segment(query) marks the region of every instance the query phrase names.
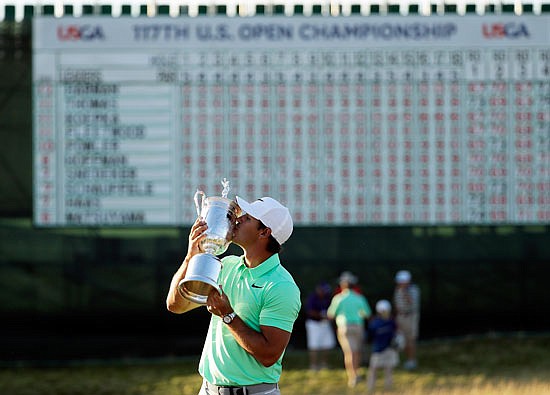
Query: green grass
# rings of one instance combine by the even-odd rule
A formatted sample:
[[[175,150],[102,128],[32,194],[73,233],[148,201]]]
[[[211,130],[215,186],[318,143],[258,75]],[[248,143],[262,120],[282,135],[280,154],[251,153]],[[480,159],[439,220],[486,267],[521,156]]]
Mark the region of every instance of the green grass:
[[[382,391],[382,377],[377,380],[377,393],[423,395],[447,394],[454,395],[535,395],[550,394],[550,335],[530,336],[516,336],[475,338],[449,341],[440,340],[421,343],[419,347],[419,368],[412,373],[399,369],[395,370],[393,391]],[[61,367],[11,367],[0,369],[0,395],[197,395],[201,379],[196,371],[198,358],[194,357],[183,360],[146,360],[96,361]],[[283,374],[280,382],[283,395],[315,395],[367,394],[364,380],[352,390],[347,388],[341,353],[336,349],[333,353],[330,368],[319,372],[312,372],[307,369],[308,361],[306,352],[289,350],[285,357]],[[366,374],[368,368],[362,368],[362,375]]]

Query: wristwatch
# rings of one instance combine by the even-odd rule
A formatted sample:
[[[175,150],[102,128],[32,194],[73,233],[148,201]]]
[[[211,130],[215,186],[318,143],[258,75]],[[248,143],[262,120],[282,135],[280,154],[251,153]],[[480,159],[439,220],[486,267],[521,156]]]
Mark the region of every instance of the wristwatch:
[[[235,312],[231,312],[231,313],[224,315],[222,319],[225,324],[230,324],[234,319],[236,315],[236,313]]]

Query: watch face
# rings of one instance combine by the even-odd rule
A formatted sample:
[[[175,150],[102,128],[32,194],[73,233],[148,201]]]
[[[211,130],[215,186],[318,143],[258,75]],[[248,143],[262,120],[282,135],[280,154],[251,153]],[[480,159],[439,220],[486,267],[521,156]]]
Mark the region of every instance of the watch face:
[[[222,318],[224,323],[228,324],[232,322],[235,316],[234,312],[226,315]]]

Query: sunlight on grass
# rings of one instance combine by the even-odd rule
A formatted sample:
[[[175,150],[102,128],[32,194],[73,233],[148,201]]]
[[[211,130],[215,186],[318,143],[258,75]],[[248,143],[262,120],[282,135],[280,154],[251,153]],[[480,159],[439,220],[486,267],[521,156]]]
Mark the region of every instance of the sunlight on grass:
[[[383,390],[383,376],[379,374],[375,394],[408,395],[535,395],[550,394],[550,336],[549,336],[429,342],[421,344],[419,348],[420,368],[410,373],[399,368],[395,371],[393,390]],[[201,380],[197,372],[198,357],[184,360],[136,361],[122,361],[118,363],[82,364],[76,366],[39,368],[23,367],[12,367],[0,369],[0,395],[197,395]],[[362,379],[354,389],[348,389],[340,350],[334,350],[330,368],[316,372],[307,369],[307,353],[303,351],[289,351],[286,356],[280,384],[283,395],[338,395],[367,394],[366,379],[367,367],[361,368]]]

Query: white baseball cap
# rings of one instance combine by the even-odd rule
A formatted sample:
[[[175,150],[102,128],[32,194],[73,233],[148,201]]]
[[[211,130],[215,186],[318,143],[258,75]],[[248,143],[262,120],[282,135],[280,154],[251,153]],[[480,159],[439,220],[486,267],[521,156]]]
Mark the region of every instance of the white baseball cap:
[[[345,271],[341,273],[339,280],[341,282],[346,282],[350,284],[356,284],[358,279],[352,272],[348,271]]]
[[[381,314],[384,312],[391,312],[391,306],[390,301],[382,299],[384,300],[379,300],[376,304],[376,311]]]
[[[263,197],[250,203],[237,196],[236,199],[237,203],[242,210],[246,213],[258,220],[271,229],[271,234],[280,245],[287,241],[292,233],[293,229],[293,222],[288,208],[284,206],[276,200],[270,197]]]
[[[403,284],[401,283],[406,283],[410,282],[411,278],[411,275],[409,271],[405,270],[400,270],[402,271],[398,271],[395,277],[395,281],[398,283]]]

